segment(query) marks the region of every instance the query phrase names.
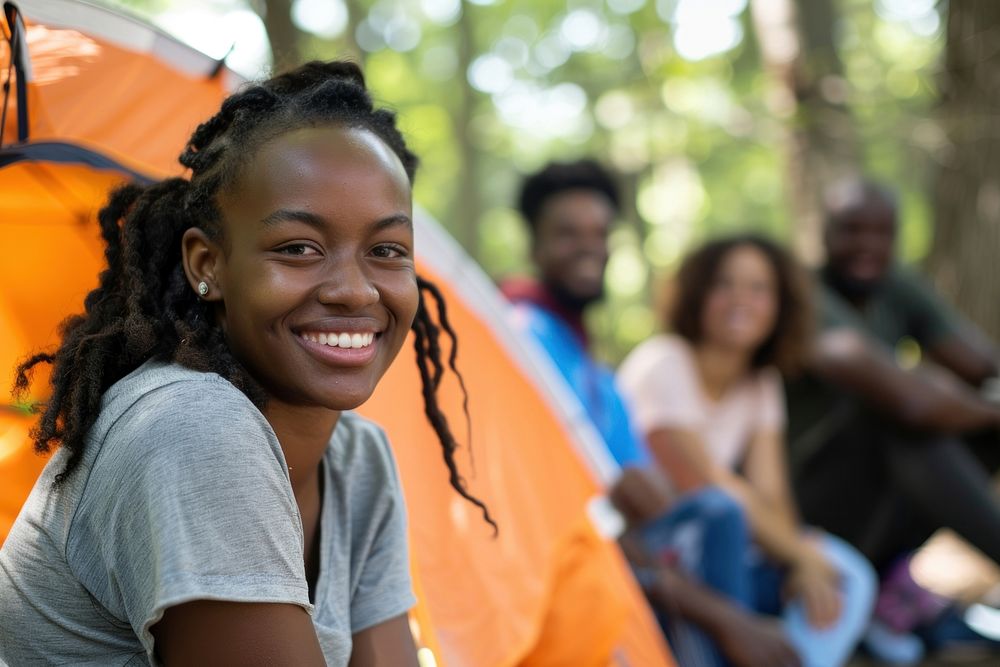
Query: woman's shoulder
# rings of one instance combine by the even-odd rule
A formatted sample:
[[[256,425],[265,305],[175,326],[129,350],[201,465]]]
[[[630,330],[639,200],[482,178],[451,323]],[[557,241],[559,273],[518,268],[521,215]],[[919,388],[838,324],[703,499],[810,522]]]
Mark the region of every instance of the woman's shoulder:
[[[196,511],[212,505],[212,498],[253,497],[259,502],[277,506],[292,502],[286,463],[278,440],[262,413],[236,387],[216,374],[199,372],[174,364],[150,361],[112,386],[105,395],[100,416],[88,435],[88,441],[77,477],[79,504],[74,521],[76,533],[100,531],[101,515],[108,511],[120,511],[122,502],[130,507],[126,512],[145,511],[158,513],[164,521],[193,507]],[[265,498],[270,489],[275,493]]]
[[[649,338],[634,349],[619,368],[617,379],[620,387],[628,394],[633,406],[646,401],[660,410],[666,398],[675,401],[687,401],[685,397],[695,395],[697,380],[689,345],[684,339],[672,334],[658,334]]]
[[[389,440],[383,428],[375,422],[352,411],[346,411],[341,414],[327,450],[335,457],[348,458],[355,462],[359,459],[382,466],[395,467],[395,462]]]
[[[217,400],[224,400],[228,403],[242,403],[250,401],[232,383],[213,372],[198,371],[176,363],[151,358],[130,373],[113,384],[103,395],[101,408],[102,412],[126,404],[134,403],[143,397],[154,392],[172,396],[182,399],[196,398],[200,395],[208,395]]]
[[[130,514],[168,498],[201,498],[205,489],[224,488],[245,469],[261,470],[259,477],[277,480],[287,479],[281,448],[262,415],[241,392],[218,375],[198,372],[173,364],[148,362],[111,386],[104,394],[95,424],[90,428],[79,465],[59,487],[54,486],[55,475],[63,469],[71,453],[63,449],[56,452],[32,494],[37,521],[71,550],[104,534],[110,518],[127,508]]]
[[[635,347],[622,364],[622,369],[630,368],[634,370],[649,370],[652,365],[671,364],[682,362],[691,356],[690,346],[684,339],[674,334],[665,333],[652,336]]]
[[[215,373],[201,372],[173,363],[150,360],[110,387],[103,397],[100,412],[89,437],[100,449],[115,448],[117,443],[122,443],[130,459],[147,456],[156,458],[186,456],[191,449],[210,448],[217,454],[227,447],[246,450],[250,440],[269,443],[272,450],[280,448],[265,418],[247,397],[231,383]]]
[[[341,414],[327,450],[326,459],[331,474],[340,480],[346,494],[361,497],[396,497],[401,494],[399,475],[392,447],[383,429],[376,423],[353,412],[347,411]]]
[[[122,414],[140,408],[141,413],[150,417],[169,417],[175,413],[195,411],[211,414],[234,411],[234,416],[241,416],[247,412],[259,412],[245,395],[230,382],[214,372],[199,371],[174,363],[151,359],[112,385],[102,397],[100,419],[116,418]]]

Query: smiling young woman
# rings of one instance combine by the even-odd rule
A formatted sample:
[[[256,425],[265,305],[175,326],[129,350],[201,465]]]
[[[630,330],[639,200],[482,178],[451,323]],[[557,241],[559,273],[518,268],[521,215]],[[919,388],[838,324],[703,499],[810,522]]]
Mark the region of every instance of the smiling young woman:
[[[811,305],[808,300],[807,279],[792,257],[773,241],[751,234],[711,240],[684,260],[677,275],[675,297],[666,319],[672,333],[653,336],[633,350],[618,371],[623,392],[629,397],[655,459],[683,492],[710,484],[725,490],[744,510],[756,548],[747,554],[734,556],[742,565],[742,605],[764,616],[781,617],[782,632],[797,651],[803,667],[831,667],[846,664],[867,626],[875,596],[875,572],[860,554],[839,538],[800,527],[787,475],[784,448],[785,409],[781,373],[794,374],[804,365],[811,340]]]
[[[411,187],[417,161],[405,144],[391,112],[374,108],[359,68],[350,63],[312,63],[233,95],[194,133],[180,159],[191,177],[117,189],[99,215],[108,264],[83,313],[66,320],[58,352],[34,356],[18,368],[17,386],[25,391],[34,365],[53,362],[52,393],[34,437],[39,452],[59,445],[0,552],[0,662],[323,665],[415,664],[406,612],[413,602],[408,572],[404,506],[393,458],[382,430],[348,411],[366,401],[413,329],[427,414],[440,438],[454,488],[488,515],[484,506],[468,494],[452,460],[456,443],[435,401],[435,380],[443,367],[437,338],[441,329],[453,337],[437,289],[414,274]],[[421,295],[431,295],[440,321],[435,322]]]

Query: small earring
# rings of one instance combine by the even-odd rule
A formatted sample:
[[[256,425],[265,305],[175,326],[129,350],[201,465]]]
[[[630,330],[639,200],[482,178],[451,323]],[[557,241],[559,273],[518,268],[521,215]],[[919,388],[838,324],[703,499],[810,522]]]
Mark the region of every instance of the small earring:
[[[201,281],[198,285],[197,290],[199,295],[202,297],[206,296],[209,290],[209,286],[205,281]]]

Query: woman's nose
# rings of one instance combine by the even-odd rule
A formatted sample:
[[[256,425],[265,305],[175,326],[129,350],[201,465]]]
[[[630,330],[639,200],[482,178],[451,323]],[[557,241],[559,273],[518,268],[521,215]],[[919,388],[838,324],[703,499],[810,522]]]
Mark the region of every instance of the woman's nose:
[[[362,266],[355,262],[339,262],[335,270],[330,272],[319,288],[318,293],[319,300],[326,305],[341,306],[349,310],[356,310],[378,302],[380,298],[379,292],[375,285]]]

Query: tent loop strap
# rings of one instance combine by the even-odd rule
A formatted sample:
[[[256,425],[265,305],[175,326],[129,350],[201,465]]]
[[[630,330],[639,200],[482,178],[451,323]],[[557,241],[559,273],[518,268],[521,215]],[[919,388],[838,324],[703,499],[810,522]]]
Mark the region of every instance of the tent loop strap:
[[[10,33],[9,41],[10,61],[4,87],[4,96],[2,114],[0,118],[0,146],[2,146],[4,132],[6,125],[6,118],[9,102],[10,72],[12,67],[16,75],[17,124],[18,142],[22,143],[28,140],[29,134],[29,123],[27,93],[27,79],[25,63],[26,48],[25,43],[25,30],[20,11],[13,2],[5,2],[3,6]]]

